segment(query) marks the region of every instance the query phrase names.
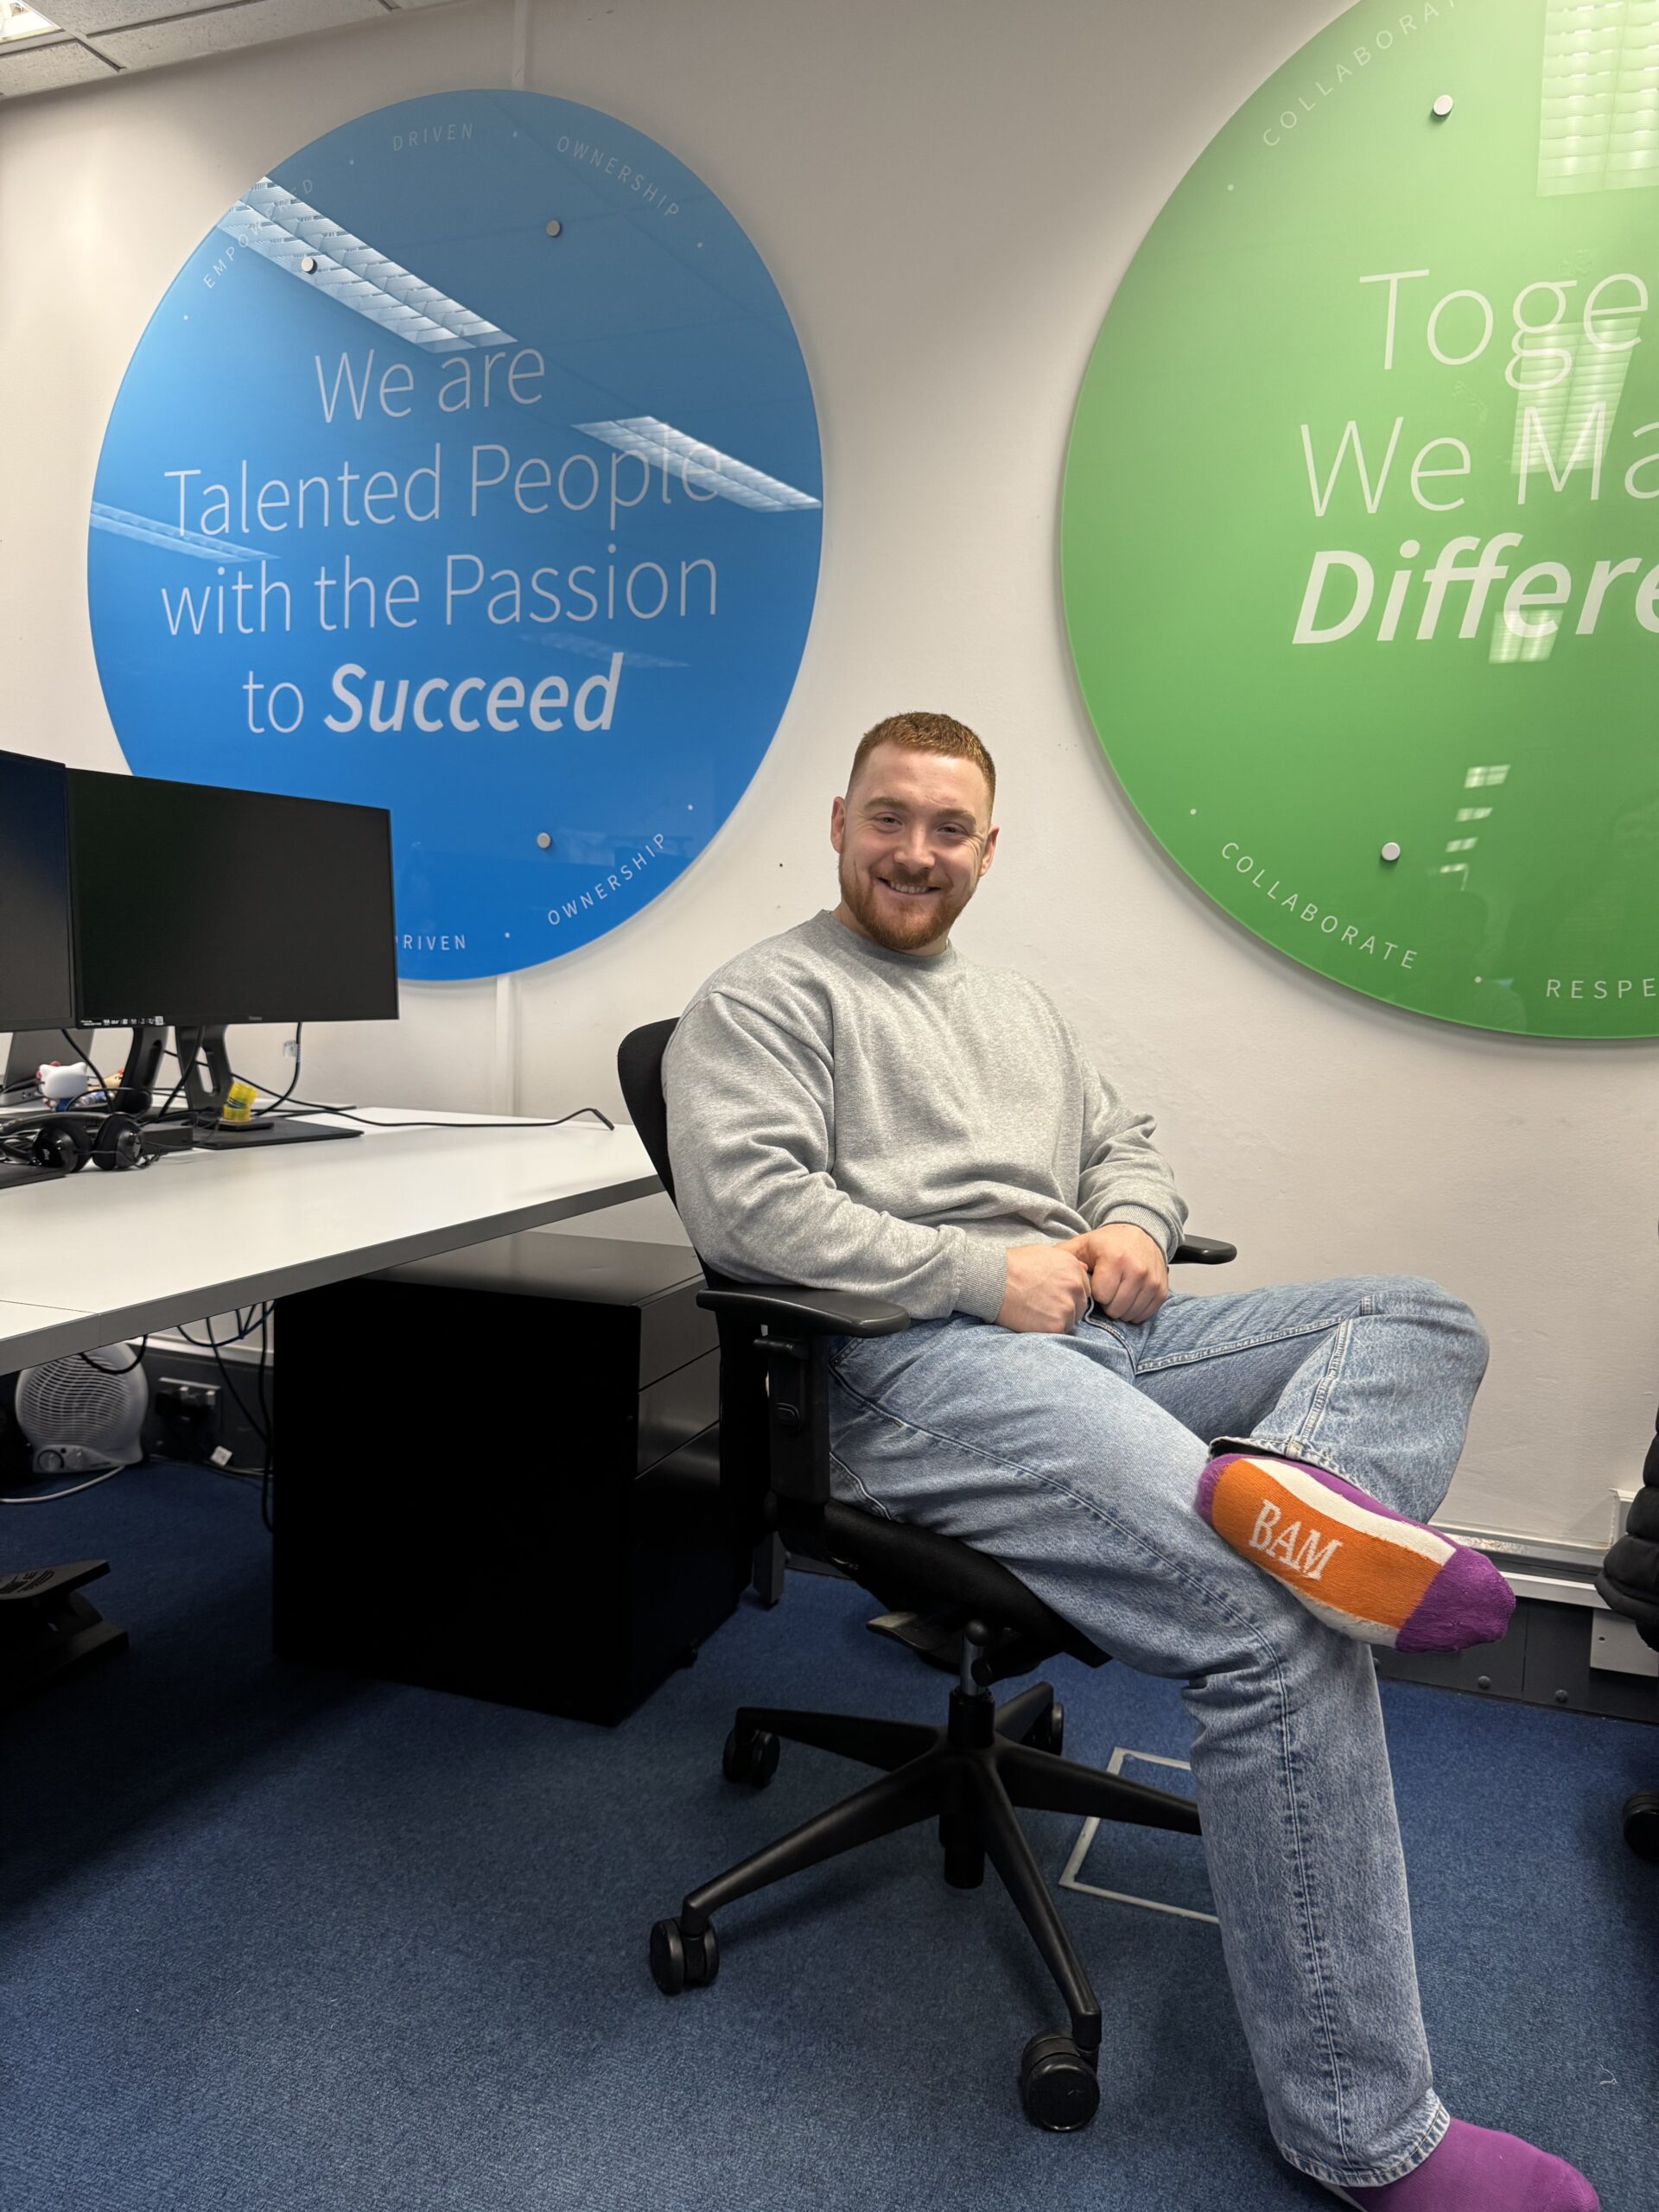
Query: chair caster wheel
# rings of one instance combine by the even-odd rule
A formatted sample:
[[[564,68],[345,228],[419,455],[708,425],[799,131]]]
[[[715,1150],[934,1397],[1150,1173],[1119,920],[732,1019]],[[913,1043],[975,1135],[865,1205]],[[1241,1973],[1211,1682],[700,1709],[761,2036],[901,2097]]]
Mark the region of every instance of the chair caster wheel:
[[[706,1986],[716,1979],[719,1961],[718,1942],[712,1923],[700,1937],[685,1936],[677,1917],[658,1922],[652,1929],[650,1942],[650,1967],[653,1978],[664,1993],[674,1996],[688,1987]]]
[[[1054,1700],[1027,1732],[1024,1740],[1030,1746],[1056,1756],[1062,1754],[1064,1744],[1064,1708],[1059,1702]]]
[[[1659,1792],[1648,1791],[1636,1794],[1628,1800],[1623,1809],[1623,1831],[1625,1842],[1632,1852],[1647,1860],[1659,1862]]]
[[[722,1755],[722,1770],[727,1780],[734,1783],[747,1782],[754,1789],[764,1788],[774,1776],[779,1759],[779,1739],[768,1731],[741,1731],[735,1726],[727,1737]]]
[[[1023,2052],[1020,2070],[1020,2094],[1027,2119],[1046,2132],[1074,2132],[1085,2127],[1094,2120],[1099,2103],[1099,2088],[1094,2059],[1085,2055],[1069,2035],[1051,2031],[1033,2037]]]

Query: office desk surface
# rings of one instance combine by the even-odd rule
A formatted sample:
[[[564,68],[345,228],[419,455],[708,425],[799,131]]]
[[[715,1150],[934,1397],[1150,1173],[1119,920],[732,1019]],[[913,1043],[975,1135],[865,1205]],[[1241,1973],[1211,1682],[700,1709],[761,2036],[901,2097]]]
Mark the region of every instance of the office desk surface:
[[[0,1372],[302,1289],[550,1223],[661,1190],[661,1185],[633,1128],[582,1120],[556,1126],[480,1127],[493,1119],[371,1107],[363,1110],[393,1126],[369,1128],[357,1141],[285,1145],[264,1153],[192,1152],[165,1155],[149,1171],[108,1173],[89,1167],[73,1176],[0,1190]]]
[[[78,1311],[0,1301],[0,1373],[11,1372],[77,1349],[92,1349],[92,1344],[83,1341],[86,1317]]]

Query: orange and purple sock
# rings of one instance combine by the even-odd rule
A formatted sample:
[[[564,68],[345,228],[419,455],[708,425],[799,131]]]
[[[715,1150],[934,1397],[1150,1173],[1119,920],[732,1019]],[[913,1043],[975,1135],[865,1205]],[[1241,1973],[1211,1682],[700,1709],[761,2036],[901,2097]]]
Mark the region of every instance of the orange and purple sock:
[[[1352,1484],[1318,1466],[1262,1451],[1220,1452],[1203,1470],[1197,1498],[1198,1513],[1230,1547],[1279,1580],[1320,1619],[1356,1639],[1408,1651],[1456,1651],[1502,1637],[1514,1607],[1514,1598],[1502,1574],[1487,1557],[1390,1510]]]

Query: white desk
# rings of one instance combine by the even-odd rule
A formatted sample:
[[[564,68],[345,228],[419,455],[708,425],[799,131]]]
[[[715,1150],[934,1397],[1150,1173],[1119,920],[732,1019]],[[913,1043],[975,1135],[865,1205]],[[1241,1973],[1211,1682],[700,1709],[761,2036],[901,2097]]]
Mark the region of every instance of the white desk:
[[[365,1113],[393,1124],[442,1120],[444,1128],[367,1128],[357,1141],[282,1145],[267,1151],[168,1154],[148,1171],[109,1173],[87,1166],[77,1175],[0,1189],[0,1373],[363,1273],[551,1223],[659,1191],[662,1186],[635,1131],[624,1123],[609,1132],[591,1117],[551,1127],[469,1128],[495,1116],[437,1116],[411,1109],[364,1108]]]
[[[0,1373],[9,1373],[76,1349],[92,1349],[97,1339],[83,1344],[79,1332],[86,1317],[77,1311],[0,1301]]]

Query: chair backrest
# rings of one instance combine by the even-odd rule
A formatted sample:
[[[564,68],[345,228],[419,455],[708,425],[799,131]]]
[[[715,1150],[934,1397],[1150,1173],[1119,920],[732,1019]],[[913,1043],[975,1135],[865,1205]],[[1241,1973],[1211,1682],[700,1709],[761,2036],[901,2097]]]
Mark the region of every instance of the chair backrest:
[[[617,1051],[620,1084],[632,1122],[671,1202],[675,1196],[668,1148],[666,1106],[662,1078],[663,1062],[669,1042],[677,1025],[677,1018],[646,1024],[627,1034]]]
[[[618,1049],[618,1077],[631,1120],[671,1202],[677,1201],[668,1144],[666,1098],[663,1083],[663,1066],[668,1044],[678,1025],[676,1018],[641,1026],[625,1037]],[[734,1280],[709,1267],[699,1254],[697,1262],[710,1288],[738,1287]],[[730,1332],[722,1328],[722,1342]]]
[[[754,1324],[724,1313],[717,1320],[721,1345],[721,1486],[728,1519],[741,1541],[753,1545],[765,1531],[766,1501],[769,1485],[769,1446],[763,1370],[753,1347]],[[663,1063],[678,1020],[669,1019],[641,1026],[626,1036],[618,1049],[618,1079],[631,1120],[671,1202],[676,1198],[669,1152]],[[699,1254],[697,1262],[710,1288],[734,1287],[730,1279],[709,1268]]]

